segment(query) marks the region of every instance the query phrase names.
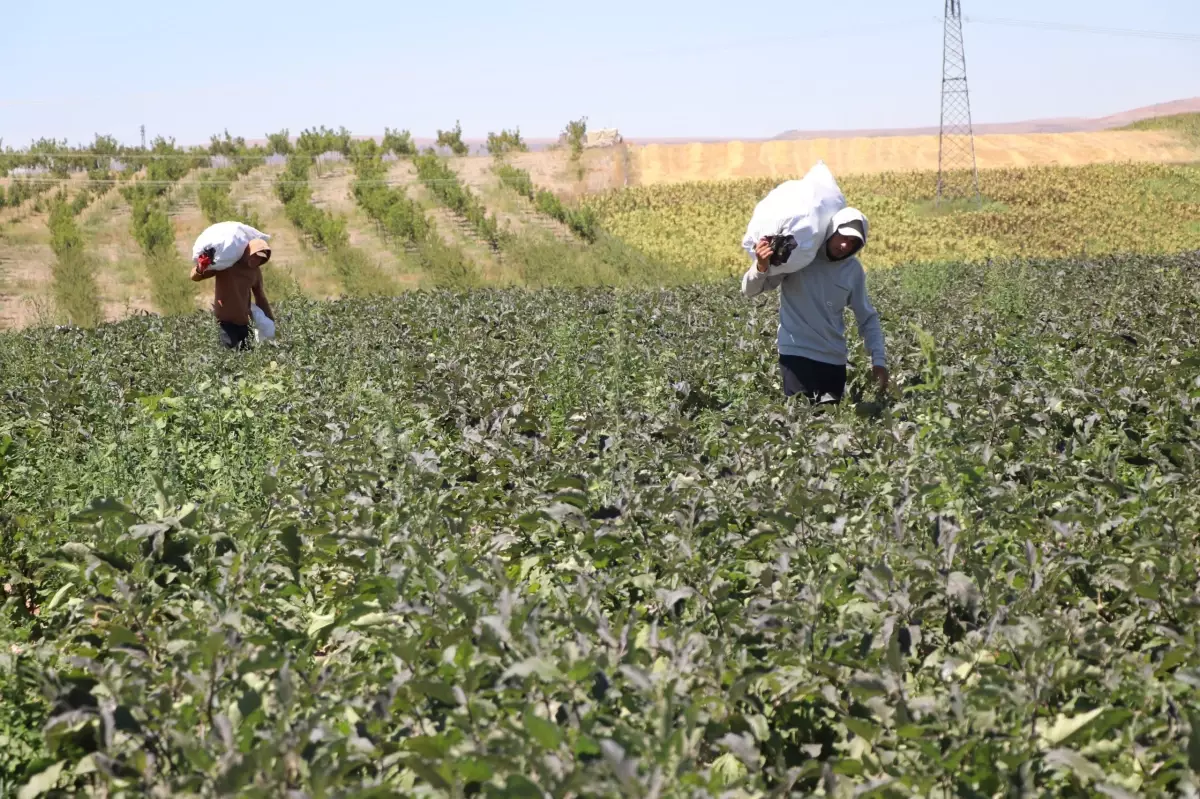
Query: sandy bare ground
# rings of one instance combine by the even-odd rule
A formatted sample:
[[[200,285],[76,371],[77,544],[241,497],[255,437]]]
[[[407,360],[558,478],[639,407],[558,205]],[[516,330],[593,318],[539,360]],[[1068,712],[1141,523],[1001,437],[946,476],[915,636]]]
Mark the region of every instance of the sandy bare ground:
[[[705,180],[801,175],[818,160],[823,160],[835,174],[875,173],[886,171],[937,170],[938,137],[922,136],[701,144],[657,145],[630,148],[630,181],[637,185]],[[980,169],[1059,165],[1068,166],[1117,162],[1185,162],[1197,159],[1196,151],[1172,133],[1152,131],[1115,131],[1092,133],[1005,135],[977,136],[975,142],[978,165]]]
[[[94,202],[81,214],[80,225],[88,244],[88,249],[96,258],[96,281],[106,322],[115,321],[137,313],[153,313],[155,309],[151,300],[150,287],[145,274],[142,255],[130,228],[131,218],[130,207],[116,188]]]
[[[581,176],[564,149],[514,154],[511,163],[529,172],[536,185],[566,196],[598,192],[629,186],[696,181],[803,175],[817,160],[824,160],[835,174],[858,174],[891,171],[937,170],[938,136],[885,136],[869,138],[833,138],[796,140],[625,145],[584,151]],[[1125,162],[1183,163],[1200,159],[1200,153],[1174,133],[1162,131],[1107,131],[1083,133],[984,135],[975,138],[978,165],[980,169]],[[472,156],[453,160],[454,168],[464,175],[477,175],[490,168],[490,156]]]
[[[45,214],[30,214],[17,223],[8,223],[0,227],[0,329],[14,329],[36,324],[54,323],[56,317],[52,295],[54,254],[49,245],[50,238]]]

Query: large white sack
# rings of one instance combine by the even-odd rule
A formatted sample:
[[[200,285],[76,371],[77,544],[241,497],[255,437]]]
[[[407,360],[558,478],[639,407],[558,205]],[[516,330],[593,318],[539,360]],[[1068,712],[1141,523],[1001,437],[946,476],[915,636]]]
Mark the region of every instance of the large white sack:
[[[209,246],[214,249],[213,263],[209,266],[210,270],[224,270],[234,265],[244,254],[251,240],[256,239],[269,240],[269,236],[244,223],[233,221],[227,221],[214,224],[202,232],[193,246],[192,258],[194,262]]]
[[[805,268],[815,259],[825,241],[828,228],[835,214],[846,207],[846,200],[834,177],[823,161],[818,161],[802,179],[783,182],[772,191],[756,206],[741,246],[754,258],[756,246],[762,238],[774,235],[792,235],[798,245],[785,263],[768,269],[767,275],[787,274]]]
[[[266,340],[274,338],[275,334],[275,323],[269,319],[257,304],[251,303],[251,314],[252,320],[257,336],[258,340]]]

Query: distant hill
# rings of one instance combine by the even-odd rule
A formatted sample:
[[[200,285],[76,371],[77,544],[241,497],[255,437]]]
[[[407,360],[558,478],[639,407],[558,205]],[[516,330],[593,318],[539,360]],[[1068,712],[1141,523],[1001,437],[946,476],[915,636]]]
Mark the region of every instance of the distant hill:
[[[1119,128],[1154,117],[1200,112],[1200,96],[1130,110],[1099,118],[1063,118],[1032,120],[1020,122],[975,124],[975,134],[1017,134],[1095,132]],[[834,139],[937,135],[938,126],[849,130],[789,130],[772,138],[687,136],[667,137],[642,137],[622,131],[625,141],[631,145],[717,143],[736,141],[804,140],[824,138]],[[525,140],[530,150],[535,152],[547,150],[558,143],[557,138],[530,137]],[[486,154],[485,138],[464,137],[464,141],[471,149],[472,154]],[[420,148],[434,146],[434,137],[414,136],[414,143]],[[266,145],[266,139],[248,140],[248,144]],[[356,139],[373,138],[380,142],[381,136],[355,135]]]
[[[1099,118],[1056,118],[1007,123],[978,123],[974,125],[974,132],[981,135],[992,134],[1016,134],[1094,132],[1119,128],[1140,121],[1160,116],[1200,112],[1200,96],[1138,108]],[[856,130],[790,130],[776,136],[774,140],[795,140],[825,138],[850,138],[935,135],[940,131],[936,125],[916,128],[866,129]]]

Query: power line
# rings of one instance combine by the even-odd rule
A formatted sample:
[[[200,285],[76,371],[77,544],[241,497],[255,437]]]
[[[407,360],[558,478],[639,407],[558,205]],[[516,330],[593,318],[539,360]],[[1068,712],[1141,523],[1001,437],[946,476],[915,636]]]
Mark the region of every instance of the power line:
[[[963,20],[968,23],[976,23],[1054,31],[1086,33],[1153,39],[1169,41],[1200,42],[1200,33],[1158,31],[1083,25],[1072,23],[1064,23],[1006,18],[998,18],[971,16],[964,16]]]
[[[236,185],[257,188],[283,185],[296,186],[309,184],[315,180],[326,180],[337,177],[346,177],[342,175],[317,176],[313,179],[301,181],[288,181],[265,179],[237,180],[156,180],[69,178],[56,178],[34,179],[16,178],[11,183],[30,185],[55,185],[74,186],[97,185],[140,186],[175,186]],[[464,181],[456,179],[359,179],[355,178],[354,185],[383,185],[392,186],[425,185],[432,183],[460,184]]]
[[[30,159],[37,158],[60,158],[97,159],[108,158],[114,161],[140,160],[179,159],[194,160],[205,159],[250,160],[278,158],[286,158],[281,154],[256,155],[252,154],[214,155],[206,152],[190,153],[166,153],[162,154],[144,153],[134,153],[118,155],[106,154],[97,154],[77,151],[39,152],[11,151],[13,152],[0,152],[0,158],[6,155],[14,157]],[[324,154],[312,157],[317,160],[350,162],[352,156],[329,157]]]

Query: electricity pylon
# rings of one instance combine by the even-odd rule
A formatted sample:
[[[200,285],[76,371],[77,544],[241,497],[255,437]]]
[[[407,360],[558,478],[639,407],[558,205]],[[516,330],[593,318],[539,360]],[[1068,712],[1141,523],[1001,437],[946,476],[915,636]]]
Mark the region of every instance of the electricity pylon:
[[[968,85],[960,0],[945,0],[943,64],[937,191],[935,204],[940,204],[943,199],[973,199],[981,206]]]

